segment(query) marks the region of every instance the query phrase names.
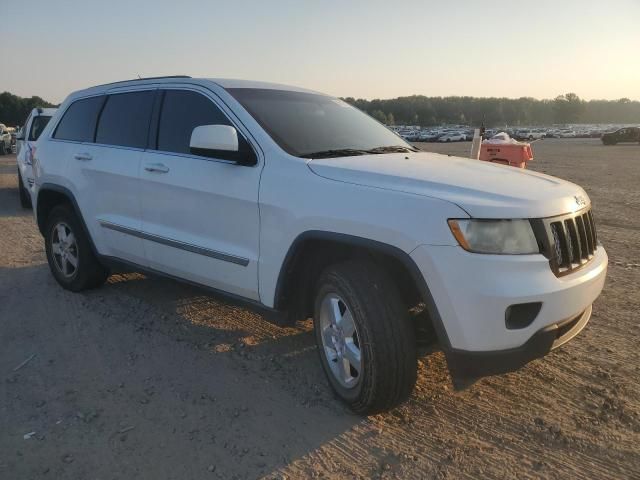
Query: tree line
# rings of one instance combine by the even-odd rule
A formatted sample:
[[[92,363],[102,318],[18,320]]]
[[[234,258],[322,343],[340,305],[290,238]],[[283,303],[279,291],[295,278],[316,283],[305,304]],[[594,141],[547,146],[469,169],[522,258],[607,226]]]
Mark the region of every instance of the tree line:
[[[526,97],[516,99],[488,97],[431,97],[416,95],[391,99],[356,99],[352,97],[342,99],[366,112],[385,124],[413,125],[430,126],[445,124],[459,124],[495,126],[542,125],[576,123],[640,123],[640,101],[634,101],[624,98],[617,100],[583,100],[574,93],[568,93],[551,100]],[[7,92],[0,93],[0,122],[8,126],[22,125],[33,108],[56,106],[38,97],[23,98]]]
[[[600,123],[640,123],[640,101],[632,101],[626,98],[615,100],[584,100],[574,93],[567,93],[552,100],[546,99],[540,100],[528,97],[514,99],[489,97],[431,97],[416,95],[391,99],[356,99],[352,97],[342,98],[347,102],[366,112],[383,123],[390,125],[409,125],[432,126],[444,124],[462,124],[478,126],[484,123],[487,127],[498,126],[519,126],[583,123],[593,124]]]
[[[8,126],[22,126],[27,117],[33,108],[42,107],[44,108],[56,106],[37,96],[27,98],[23,98],[12,94],[8,92],[4,92],[0,94],[0,122]]]

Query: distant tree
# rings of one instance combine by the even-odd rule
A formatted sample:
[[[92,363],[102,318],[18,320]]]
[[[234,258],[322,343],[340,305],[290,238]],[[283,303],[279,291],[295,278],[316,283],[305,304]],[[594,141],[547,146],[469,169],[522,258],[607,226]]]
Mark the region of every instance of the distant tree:
[[[554,101],[554,111],[556,123],[578,123],[585,109],[584,102],[574,93],[567,93],[567,94],[556,97]]]
[[[347,97],[345,101],[370,114],[381,118],[380,112],[386,115],[388,124],[430,126],[451,123],[466,123],[470,125],[478,126],[484,121],[486,127],[526,125],[547,125],[555,123],[640,123],[640,102],[625,98],[613,101],[599,100],[583,101],[574,92],[565,95],[561,95],[552,100],[542,100],[526,97],[516,99],[502,98],[456,97],[429,97],[418,95],[388,99],[378,99],[370,100]]]
[[[387,124],[387,117],[385,113],[383,111],[379,110],[374,110],[371,112],[371,116],[375,119],[384,124]]]
[[[395,121],[393,113],[389,112],[387,115],[387,125],[395,125]]]
[[[13,126],[22,125],[33,108],[40,107],[46,108],[55,106],[39,97],[35,96],[28,98],[22,98],[8,92],[4,92],[0,94],[0,122],[8,126]]]

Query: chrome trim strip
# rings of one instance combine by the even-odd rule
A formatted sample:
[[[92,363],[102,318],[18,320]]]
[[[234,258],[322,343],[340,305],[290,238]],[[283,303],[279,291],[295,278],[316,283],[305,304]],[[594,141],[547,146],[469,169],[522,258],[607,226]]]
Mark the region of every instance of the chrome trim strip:
[[[134,236],[143,239],[151,241],[164,245],[220,260],[246,267],[249,263],[249,259],[228,254],[187,243],[148,233],[106,221],[98,221],[102,227],[122,233]]]

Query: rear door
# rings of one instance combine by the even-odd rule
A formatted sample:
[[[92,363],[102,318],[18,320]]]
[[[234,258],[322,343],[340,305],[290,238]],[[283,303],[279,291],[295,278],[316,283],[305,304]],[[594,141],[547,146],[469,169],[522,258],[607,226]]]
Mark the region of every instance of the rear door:
[[[259,240],[258,190],[262,161],[256,166],[242,166],[223,158],[211,158],[190,154],[189,144],[192,131],[196,126],[221,124],[234,126],[238,131],[241,148],[257,148],[248,143],[240,125],[231,121],[232,114],[222,106],[208,90],[190,87],[164,89],[161,94],[157,125],[152,131],[149,149],[144,155],[141,168],[141,201],[146,254],[149,266],[157,270],[247,298],[258,299],[257,269]]]
[[[146,146],[152,107],[156,90],[142,90],[110,94],[77,101],[66,112],[54,134],[57,139],[68,141],[68,174],[72,179],[77,201],[84,219],[100,254],[126,260],[138,264],[145,265],[146,259],[142,239],[139,234],[141,226],[141,215],[139,195],[139,170],[142,155]]]
[[[28,139],[28,134],[33,116],[33,113],[31,113],[25,122],[20,132],[22,134],[23,132],[23,139],[16,139],[16,150],[18,161],[25,158],[20,156],[23,155],[27,152],[23,149]]]
[[[16,148],[18,153],[17,158],[23,175],[23,179],[26,185],[30,188],[33,184],[33,178],[32,161],[35,144],[44,129],[50,120],[52,116],[44,115],[30,115],[24,127],[24,140],[20,140]]]

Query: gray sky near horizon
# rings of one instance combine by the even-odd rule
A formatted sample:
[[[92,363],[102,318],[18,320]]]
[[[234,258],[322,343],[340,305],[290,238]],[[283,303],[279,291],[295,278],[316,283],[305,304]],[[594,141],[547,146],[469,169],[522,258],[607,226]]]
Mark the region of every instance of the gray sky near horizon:
[[[275,0],[268,1],[230,0],[225,1],[107,0],[32,0],[27,2],[0,0],[0,41],[5,48],[0,73],[0,90],[23,96],[37,95],[56,103],[72,91],[92,85],[131,78],[172,74],[264,80],[306,87],[338,96],[386,98],[415,94],[434,96],[458,95],[550,98],[573,91],[583,98],[640,99],[640,0],[614,0],[599,2],[538,0],[429,2],[414,0],[399,1]]]

